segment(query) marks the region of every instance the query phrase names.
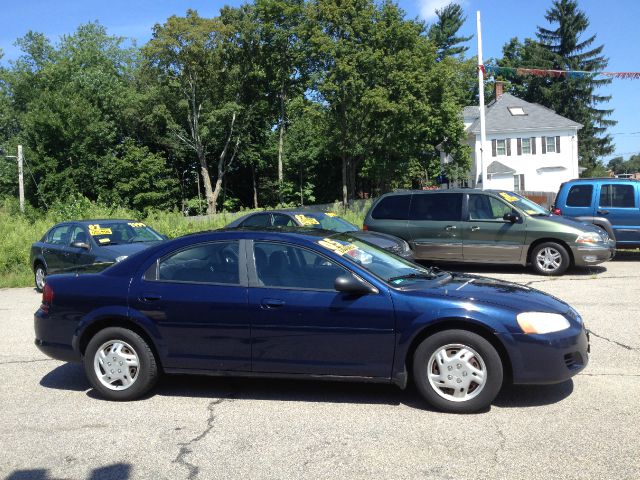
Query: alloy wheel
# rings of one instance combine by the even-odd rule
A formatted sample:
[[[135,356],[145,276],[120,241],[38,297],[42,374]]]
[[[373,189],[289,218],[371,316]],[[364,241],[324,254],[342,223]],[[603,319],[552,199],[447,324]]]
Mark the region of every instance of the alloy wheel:
[[[539,267],[543,271],[548,272],[552,272],[556,270],[561,267],[562,261],[562,256],[560,252],[556,249],[551,247],[546,247],[541,249],[536,256],[536,261]]]

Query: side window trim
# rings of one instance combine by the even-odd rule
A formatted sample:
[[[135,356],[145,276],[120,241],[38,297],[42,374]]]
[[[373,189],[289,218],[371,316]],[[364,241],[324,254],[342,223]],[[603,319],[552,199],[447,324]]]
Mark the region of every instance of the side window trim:
[[[355,275],[359,278],[362,278],[343,265],[321,252],[312,249],[305,246],[293,244],[285,241],[271,240],[247,240],[247,262],[249,277],[249,288],[262,288],[284,290],[317,291],[322,292],[338,292],[333,289],[326,289],[299,287],[281,286],[267,286],[261,285],[258,278],[254,252],[255,252],[255,243],[266,243],[282,245],[293,248],[305,250],[321,257],[325,258],[348,274]],[[363,279],[367,284],[371,283]],[[370,285],[374,288],[376,286]]]
[[[206,241],[186,246],[170,251],[155,259],[151,264],[147,265],[141,276],[141,280],[147,282],[178,284],[189,284],[236,287],[248,287],[246,256],[243,253],[243,245],[248,241],[241,239],[227,239],[225,240],[216,240]],[[159,266],[161,261],[171,256],[179,253],[183,251],[205,245],[219,243],[231,243],[238,242],[239,283],[221,283],[174,280],[165,280],[159,279]]]

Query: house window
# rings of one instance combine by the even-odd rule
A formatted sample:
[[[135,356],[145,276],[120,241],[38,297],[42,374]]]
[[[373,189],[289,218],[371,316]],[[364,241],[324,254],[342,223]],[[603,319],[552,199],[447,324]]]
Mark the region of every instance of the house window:
[[[502,155],[506,155],[506,140],[502,139],[504,140],[497,140],[496,143],[496,151],[498,156]]]
[[[523,138],[522,141],[522,154],[531,154],[531,138]]]
[[[555,153],[556,151],[556,137],[545,137],[546,145],[546,152],[549,153]]]
[[[514,175],[514,191],[517,192],[524,191],[525,189],[525,185],[524,174],[516,174],[518,175]]]
[[[521,116],[526,115],[522,107],[508,107],[508,109],[512,116]]]

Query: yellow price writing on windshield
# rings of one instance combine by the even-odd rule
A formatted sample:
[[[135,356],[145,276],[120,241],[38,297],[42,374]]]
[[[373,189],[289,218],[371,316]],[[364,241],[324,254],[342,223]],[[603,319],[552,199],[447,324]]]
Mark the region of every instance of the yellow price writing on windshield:
[[[318,225],[320,222],[314,218],[306,216],[307,215],[297,214],[299,215],[295,215],[295,217],[301,225],[306,226]]]
[[[101,228],[99,224],[89,224],[88,227],[90,235],[94,236],[105,235],[112,235],[112,230],[109,228]]]
[[[515,196],[509,194],[505,192],[500,192],[499,195],[506,200],[510,202],[515,202],[519,200],[519,198]]]
[[[141,222],[129,222],[128,225],[134,228],[143,228],[147,226],[143,223]]]

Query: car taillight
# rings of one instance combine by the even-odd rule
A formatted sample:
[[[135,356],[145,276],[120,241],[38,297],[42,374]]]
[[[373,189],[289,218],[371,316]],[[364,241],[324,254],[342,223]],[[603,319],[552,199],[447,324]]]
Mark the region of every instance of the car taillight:
[[[556,207],[552,209],[552,214],[555,215],[562,215],[562,213],[561,209]]]
[[[369,229],[369,227],[365,224],[363,224],[363,228],[362,228],[363,230],[368,231]]]
[[[41,308],[44,312],[48,313],[49,309],[53,302],[54,298],[54,292],[52,287],[47,283],[46,283],[43,290],[42,297],[42,301]]]

